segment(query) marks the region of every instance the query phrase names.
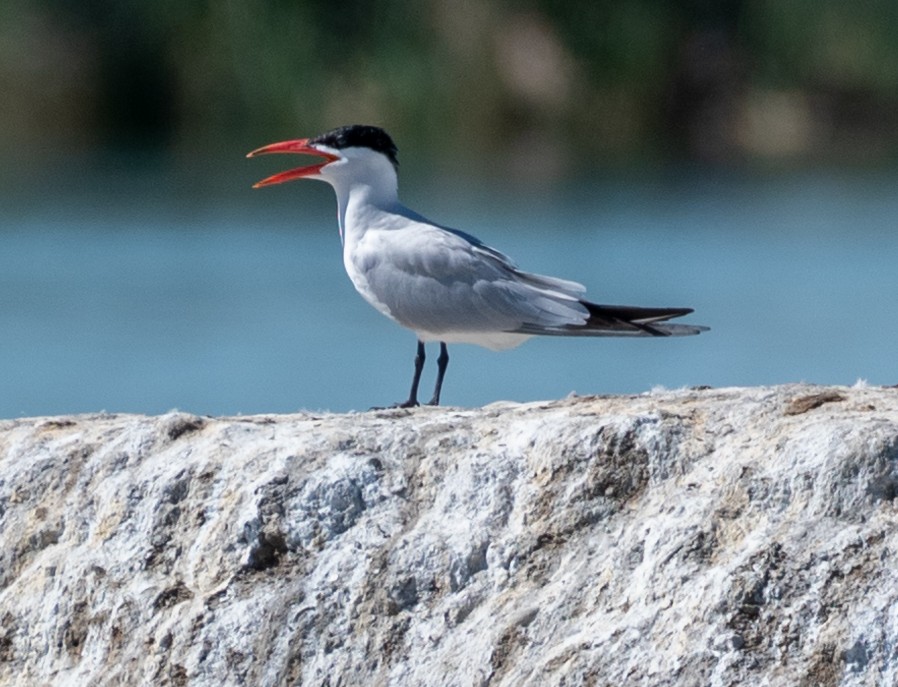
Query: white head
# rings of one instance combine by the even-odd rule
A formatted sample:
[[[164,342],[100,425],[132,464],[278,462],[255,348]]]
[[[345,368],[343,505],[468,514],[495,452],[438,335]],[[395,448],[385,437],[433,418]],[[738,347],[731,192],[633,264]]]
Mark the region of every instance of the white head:
[[[294,169],[271,176],[255,184],[255,188],[303,178],[323,180],[331,184],[339,196],[348,194],[354,186],[363,185],[381,193],[396,196],[398,163],[396,146],[388,134],[378,127],[363,125],[352,125],[339,128],[312,138],[286,141],[265,146],[249,153],[247,157],[275,153],[288,153],[312,155],[324,158],[323,162]]]

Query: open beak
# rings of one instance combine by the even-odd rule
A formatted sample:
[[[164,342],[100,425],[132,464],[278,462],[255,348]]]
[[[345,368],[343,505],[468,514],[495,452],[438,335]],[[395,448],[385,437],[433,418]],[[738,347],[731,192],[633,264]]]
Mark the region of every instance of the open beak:
[[[300,139],[270,144],[248,153],[246,157],[249,158],[264,154],[287,153],[311,155],[325,158],[324,162],[293,169],[270,176],[254,184],[253,188],[282,183],[288,181],[317,175],[324,166],[339,159],[339,156],[324,152],[312,147],[308,143],[309,139]]]

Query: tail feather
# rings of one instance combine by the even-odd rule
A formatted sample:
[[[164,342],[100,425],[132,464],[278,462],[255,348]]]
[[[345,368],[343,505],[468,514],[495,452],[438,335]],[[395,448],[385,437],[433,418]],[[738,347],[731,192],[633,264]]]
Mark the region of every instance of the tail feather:
[[[580,303],[587,309],[589,316],[585,323],[558,327],[542,327],[525,324],[519,331],[527,334],[563,336],[671,336],[694,335],[709,329],[702,325],[668,324],[667,320],[683,316],[693,312],[693,308],[677,307],[670,308],[603,305],[581,300]]]

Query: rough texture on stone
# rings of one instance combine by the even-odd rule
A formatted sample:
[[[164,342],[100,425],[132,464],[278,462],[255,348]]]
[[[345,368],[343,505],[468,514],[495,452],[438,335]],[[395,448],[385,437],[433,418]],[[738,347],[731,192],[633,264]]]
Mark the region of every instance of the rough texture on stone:
[[[793,387],[654,392],[636,397],[591,397],[522,405],[503,403],[480,409],[427,408],[346,414],[209,419],[174,412],[161,417],[98,415],[0,421],[0,685],[618,685],[898,685],[898,389]]]

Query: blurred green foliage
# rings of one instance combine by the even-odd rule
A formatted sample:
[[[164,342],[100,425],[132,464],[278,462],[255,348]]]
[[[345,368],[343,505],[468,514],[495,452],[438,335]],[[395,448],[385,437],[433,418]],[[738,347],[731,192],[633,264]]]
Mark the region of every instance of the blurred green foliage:
[[[440,154],[500,153],[510,160],[537,155],[549,169],[589,155],[593,160],[659,156],[725,162],[754,158],[842,161],[890,160],[898,146],[898,4],[893,0],[575,0],[392,0],[388,2],[315,0],[3,0],[0,10],[0,147],[35,145],[245,148],[274,139],[318,132],[344,123],[365,122],[383,125],[406,147],[416,146]]]

